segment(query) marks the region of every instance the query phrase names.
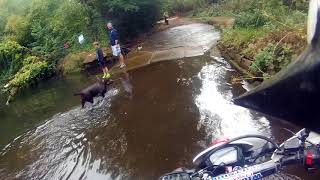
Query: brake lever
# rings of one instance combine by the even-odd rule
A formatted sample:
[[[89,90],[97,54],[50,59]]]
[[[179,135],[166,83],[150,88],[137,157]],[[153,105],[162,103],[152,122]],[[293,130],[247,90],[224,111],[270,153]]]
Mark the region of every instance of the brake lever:
[[[313,143],[308,140],[307,139],[310,133],[311,132],[307,129],[304,130],[308,132],[303,136],[307,136],[305,137],[300,137],[295,134],[297,133],[294,133],[294,132],[287,128],[283,128],[281,129],[285,130],[290,133],[294,136],[298,137],[296,138],[303,142],[307,142],[312,145],[317,145]]]

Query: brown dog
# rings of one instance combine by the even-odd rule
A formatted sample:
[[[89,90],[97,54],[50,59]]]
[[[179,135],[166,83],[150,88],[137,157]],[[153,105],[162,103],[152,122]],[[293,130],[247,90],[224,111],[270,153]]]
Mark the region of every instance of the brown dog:
[[[112,84],[114,82],[111,80],[98,79],[98,82],[90,86],[83,90],[79,93],[73,94],[76,96],[81,96],[81,101],[82,107],[83,109],[86,102],[94,103],[94,97],[98,96],[99,95],[103,97],[105,97],[105,93],[107,92],[108,88],[108,86]]]

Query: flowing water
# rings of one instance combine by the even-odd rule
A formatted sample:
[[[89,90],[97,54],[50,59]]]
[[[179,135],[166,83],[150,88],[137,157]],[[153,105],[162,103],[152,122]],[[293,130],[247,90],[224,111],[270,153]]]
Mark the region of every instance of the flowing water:
[[[122,73],[109,90],[105,98],[96,98],[94,105],[86,104],[85,108],[81,109],[79,99],[72,94],[95,81],[91,76],[76,76],[71,78],[52,80],[43,84],[38,88],[22,94],[12,105],[0,107],[0,144],[3,148],[0,155],[0,179],[156,179],[162,174],[181,166],[190,167],[192,158],[214,139],[256,133],[274,137],[280,142],[290,135],[281,129],[285,127],[294,130],[299,128],[283,122],[269,118],[232,104],[232,98],[244,93],[248,87],[247,83],[239,84],[231,84],[231,78],[239,74],[224,60],[217,57],[217,49],[202,56],[181,59],[153,64],[146,67]],[[167,30],[161,35],[157,34],[153,40],[162,37],[163,46],[176,47],[180,43],[176,41],[169,43],[172,36],[184,36],[179,39],[189,39],[191,34],[185,32],[201,33],[206,32],[205,39],[201,36],[191,36],[195,38],[200,38],[204,46],[208,47],[208,42],[214,43],[219,35],[212,27],[201,25],[192,25]],[[289,173],[281,173],[270,179],[299,179],[297,176],[307,179],[319,179],[318,175],[308,176],[299,169],[289,169]]]

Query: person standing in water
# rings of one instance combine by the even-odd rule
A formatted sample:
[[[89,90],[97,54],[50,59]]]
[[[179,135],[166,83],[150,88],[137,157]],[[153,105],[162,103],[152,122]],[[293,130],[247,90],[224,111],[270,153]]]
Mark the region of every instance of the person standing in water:
[[[100,43],[98,42],[94,42],[93,44],[96,49],[96,57],[99,63],[99,64],[103,71],[103,79],[109,79],[111,76],[104,60],[104,57],[103,52],[100,46]]]
[[[112,50],[113,55],[119,57],[120,67],[120,68],[124,68],[126,66],[124,61],[124,57],[121,51],[120,43],[119,40],[119,36],[117,30],[114,28],[113,27],[112,23],[109,22],[107,25],[108,30],[110,31],[109,35],[110,43]]]

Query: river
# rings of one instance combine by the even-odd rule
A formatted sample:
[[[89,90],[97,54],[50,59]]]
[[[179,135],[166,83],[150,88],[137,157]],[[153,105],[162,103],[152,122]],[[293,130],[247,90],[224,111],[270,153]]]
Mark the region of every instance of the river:
[[[85,74],[56,79],[40,84],[38,88],[27,91],[19,96],[16,101],[9,106],[0,106],[0,144],[3,149],[0,155],[0,178],[5,179],[156,179],[162,174],[181,166],[190,167],[192,158],[209,144],[213,140],[225,137],[231,138],[239,135],[257,133],[272,137],[281,142],[291,134],[281,128],[288,128],[297,132],[299,128],[285,122],[269,118],[241,107],[236,106],[231,102],[232,98],[244,93],[251,86],[244,82],[237,84],[231,83],[234,76],[238,76],[238,72],[231,67],[228,62],[219,57],[219,53],[213,46],[219,38],[219,33],[211,26],[199,24],[192,24],[169,29],[153,35],[145,44],[147,50],[156,49],[165,49],[201,47],[205,51],[204,55],[189,57],[184,56],[171,61],[157,62],[145,67],[123,72],[117,76],[114,83],[104,98],[96,98],[94,105],[86,104],[85,109],[80,107],[79,97],[73,96],[74,93],[94,82],[95,78],[90,74]],[[273,177],[273,179],[319,179],[319,175],[309,176],[301,169],[290,169]]]

